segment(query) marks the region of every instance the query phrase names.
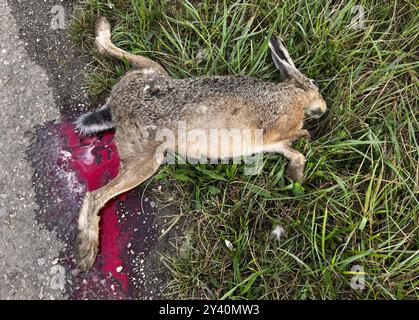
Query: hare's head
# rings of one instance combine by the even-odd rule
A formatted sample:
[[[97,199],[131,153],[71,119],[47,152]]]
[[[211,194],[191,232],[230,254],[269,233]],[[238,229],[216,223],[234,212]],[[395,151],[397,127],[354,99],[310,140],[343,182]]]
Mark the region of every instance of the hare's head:
[[[304,91],[304,95],[308,98],[306,100],[307,105],[304,106],[306,115],[316,118],[320,118],[326,110],[326,103],[321,95],[317,86],[314,80],[307,77],[298,70],[295,66],[287,50],[278,38],[277,36],[273,35],[268,43],[271,50],[272,58],[276,66],[280,71],[285,82],[289,82],[300,88]]]

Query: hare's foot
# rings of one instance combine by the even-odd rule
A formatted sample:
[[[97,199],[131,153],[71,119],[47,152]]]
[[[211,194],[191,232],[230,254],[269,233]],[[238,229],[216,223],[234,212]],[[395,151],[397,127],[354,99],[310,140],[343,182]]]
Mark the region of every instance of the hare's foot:
[[[303,137],[308,141],[312,140],[311,139],[311,136],[308,130],[304,129],[300,129],[302,130],[299,130],[299,137]]]
[[[93,265],[99,250],[98,245],[98,236],[94,236],[88,229],[84,231],[80,231],[77,240],[77,264],[80,270],[85,272],[91,269]]]
[[[100,208],[95,200],[95,194],[88,192],[85,197],[79,216],[78,226],[79,232],[76,244],[77,249],[76,260],[79,267],[82,271],[87,271],[91,268],[98,253],[99,225],[99,216],[97,215]]]
[[[124,143],[124,138],[120,136],[121,142],[117,142],[117,148],[120,154],[122,166],[117,177],[106,185],[92,192],[87,192],[80,212],[78,223],[79,233],[77,243],[77,262],[81,270],[87,271],[91,268],[98,253],[99,235],[99,211],[107,202],[116,196],[135,187],[153,175],[164,159],[163,153],[156,150],[156,146],[154,141],[142,145],[144,155],[131,158],[125,155],[132,155],[132,146],[128,143]]]
[[[285,140],[275,143],[269,145],[265,145],[265,152],[277,152],[281,154],[289,160],[286,171],[286,175],[291,179],[296,182],[303,182],[303,175],[306,159],[303,154],[299,152],[291,147],[292,141],[290,138],[289,140]],[[305,130],[301,130],[301,134],[304,135],[309,132]]]
[[[306,160],[305,156],[296,150],[291,148],[288,144],[287,146],[282,149],[281,152],[289,161],[286,171],[286,175],[295,182],[302,182],[304,178],[304,169]]]
[[[304,129],[299,129],[290,132],[289,144],[298,140],[301,138],[305,138],[308,142],[309,141],[311,140],[311,136],[308,130]]]
[[[96,22],[95,31],[97,37],[103,37],[110,38],[111,34],[111,28],[110,24],[106,18],[102,16],[98,18]]]
[[[295,182],[303,182],[304,178],[304,164],[296,163],[291,162],[291,163],[288,164],[286,171],[286,175]]]

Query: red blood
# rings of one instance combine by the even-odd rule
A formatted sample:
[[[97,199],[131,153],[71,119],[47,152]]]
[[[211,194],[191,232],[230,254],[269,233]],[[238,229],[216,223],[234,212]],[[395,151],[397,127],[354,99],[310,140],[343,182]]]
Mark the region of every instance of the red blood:
[[[43,223],[50,229],[55,231],[60,239],[67,242],[67,249],[61,253],[60,263],[70,271],[76,267],[73,259],[75,238],[77,233],[77,223],[78,213],[85,192],[95,190],[105,185],[118,175],[120,161],[112,131],[89,137],[80,137],[71,122],[63,122],[58,124],[52,123],[39,129],[37,142],[33,146],[30,155],[35,172],[33,180],[41,209],[37,216],[38,221]],[[149,297],[148,288],[143,287],[139,264],[157,240],[157,227],[154,222],[155,210],[149,201],[143,201],[149,192],[138,187],[110,200],[101,211],[100,236],[100,252],[91,270],[86,274],[76,275],[72,280],[70,297],[74,299],[125,299]]]
[[[60,162],[67,162],[72,170],[75,170],[80,181],[85,183],[87,191],[92,191],[98,189],[117,176],[119,169],[120,159],[113,138],[114,132],[105,132],[101,138],[95,136],[87,137],[80,139],[77,133],[73,131],[73,125],[68,123],[62,123],[60,127],[60,133],[66,137],[66,149],[70,149],[70,154],[64,153],[66,159],[60,159]],[[115,205],[115,200],[110,200],[101,211],[100,236],[100,255],[92,269],[100,268],[103,275],[112,275],[112,280],[116,280],[122,290],[127,294],[128,286],[128,279],[123,267],[124,263],[121,259],[121,251],[126,248],[128,236],[120,233],[124,223],[118,224],[118,220],[117,211]],[[117,270],[118,266],[123,268],[119,273]]]
[[[100,252],[93,267],[88,274],[82,274],[76,277],[72,295],[73,299],[126,299],[140,296],[141,288],[136,287],[131,280],[132,277],[139,278],[134,263],[136,257],[146,254],[155,240],[155,228],[153,220],[154,213],[152,208],[141,200],[142,190],[134,189],[123,194],[108,202],[100,212],[101,217],[100,230]],[[59,184],[63,190],[77,190],[78,198],[84,194],[83,190],[92,191],[102,187],[118,175],[120,161],[114,140],[114,132],[110,131],[97,136],[81,137],[75,132],[72,123],[63,122],[57,126],[56,131],[58,135],[50,145],[59,150],[52,150],[47,159],[56,158],[57,169],[50,170],[50,174],[56,174],[59,178]],[[131,256],[126,251],[129,243]],[[68,201],[72,201],[74,197],[68,196]],[[72,220],[75,224],[77,220],[75,216]],[[54,213],[54,217],[60,216]]]

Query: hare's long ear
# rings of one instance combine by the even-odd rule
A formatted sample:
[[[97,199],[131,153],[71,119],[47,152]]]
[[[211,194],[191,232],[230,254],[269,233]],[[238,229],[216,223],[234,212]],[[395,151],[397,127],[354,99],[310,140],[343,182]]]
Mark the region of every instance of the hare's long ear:
[[[280,71],[282,76],[284,79],[291,78],[297,78],[300,73],[296,68],[289,54],[287,49],[285,47],[281,42],[277,36],[272,35],[269,42],[269,47],[271,51],[272,58],[276,66]]]

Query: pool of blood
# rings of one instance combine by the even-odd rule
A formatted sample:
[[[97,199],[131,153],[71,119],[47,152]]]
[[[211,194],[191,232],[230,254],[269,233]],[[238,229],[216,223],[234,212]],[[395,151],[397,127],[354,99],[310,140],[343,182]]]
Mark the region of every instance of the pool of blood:
[[[60,256],[59,263],[64,266],[70,275],[66,285],[71,299],[123,299],[140,298],[144,292],[140,262],[143,262],[146,255],[157,239],[157,226],[154,222],[155,209],[154,203],[148,200],[147,191],[137,187],[109,201],[101,211],[100,234],[100,252],[90,273],[79,273],[74,262],[74,245],[77,232],[77,217],[85,192],[95,190],[103,186],[118,175],[120,160],[114,140],[114,132],[110,131],[95,136],[80,137],[69,120],[61,123],[50,123],[43,127],[37,129],[37,140],[33,145],[28,155],[35,170],[33,181],[37,195],[37,201],[40,206],[38,221],[43,223],[51,230],[56,231],[57,236],[67,244],[66,249]]]

